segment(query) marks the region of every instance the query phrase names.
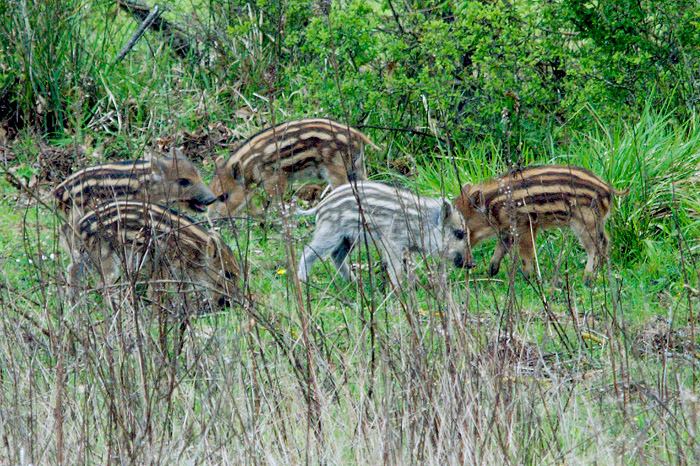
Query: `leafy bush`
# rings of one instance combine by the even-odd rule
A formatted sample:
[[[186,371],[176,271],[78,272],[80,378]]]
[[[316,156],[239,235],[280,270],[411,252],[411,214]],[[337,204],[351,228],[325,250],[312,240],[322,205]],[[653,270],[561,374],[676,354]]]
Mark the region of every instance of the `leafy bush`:
[[[153,115],[141,106],[147,103],[174,107],[153,89],[164,83],[161,78],[176,72],[181,78],[164,80],[168,86],[202,93],[213,112],[211,118],[228,119],[226,112],[245,104],[256,112],[281,111],[277,119],[300,115],[320,114],[380,128],[388,143],[396,140],[402,150],[416,154],[434,151],[436,139],[452,150],[488,136],[502,141],[502,150],[516,155],[528,146],[537,151],[546,150],[548,133],[557,126],[583,130],[595,121],[580,109],[589,104],[604,123],[640,116],[649,101],[653,107],[666,103],[683,119],[696,106],[700,39],[697,8],[690,0],[662,2],[621,0],[593,3],[576,0],[549,1],[538,5],[520,0],[509,2],[314,2],[291,0],[281,2],[236,0],[195,5],[193,14],[165,12],[188,27],[200,45],[202,60],[177,63],[168,47],[138,46],[123,65],[110,66],[114,52],[124,44],[136,25],[131,19],[101,4],[83,4],[70,0],[45,0],[26,8],[26,2],[14,0],[0,6],[0,35],[8,52],[0,60],[4,108],[15,108],[23,121],[35,124],[44,132],[65,131],[85,123],[95,110],[95,103],[110,96],[116,109],[135,99],[137,124],[150,127]],[[566,143],[572,133],[567,131],[554,144]]]
[[[609,108],[618,105],[639,113],[643,110],[649,98],[657,107],[670,98],[674,107],[693,106],[696,99],[695,83],[698,78],[698,47],[700,43],[700,34],[697,27],[698,14],[696,1],[674,0],[666,2],[620,0],[613,2],[587,2],[580,0],[565,0],[556,8],[568,21],[575,34],[575,41],[570,41],[573,66],[570,73],[580,92],[581,97]]]
[[[319,19],[306,28],[308,42],[315,45],[308,69],[326,62],[335,54],[338,62],[355,64],[337,67],[341,84],[353,82],[355,92],[342,96],[356,104],[347,107],[362,110],[359,119],[370,112],[402,127],[428,126],[423,101],[432,107],[441,133],[458,143],[470,135],[503,137],[511,128],[515,136],[513,143],[538,143],[547,129],[575,117],[580,128],[592,121],[575,113],[583,103],[591,103],[605,120],[641,114],[649,97],[657,104],[671,100],[672,106],[693,103],[699,35],[692,19],[698,14],[689,2],[608,2],[596,8],[579,1],[562,2],[550,2],[543,7],[525,2],[504,3],[462,2],[452,7],[441,2],[432,8],[413,9],[409,6],[392,18],[388,11],[350,5],[333,9],[328,18]],[[325,73],[325,82],[315,86],[330,91],[331,96],[322,103],[332,106],[340,99],[332,85],[333,73]],[[371,43],[353,43],[346,38],[367,35],[367,29],[373,30]],[[356,75],[368,73],[380,77],[381,83],[368,79],[358,80]],[[307,73],[308,81],[312,87],[319,76]],[[511,118],[504,120],[504,108]]]

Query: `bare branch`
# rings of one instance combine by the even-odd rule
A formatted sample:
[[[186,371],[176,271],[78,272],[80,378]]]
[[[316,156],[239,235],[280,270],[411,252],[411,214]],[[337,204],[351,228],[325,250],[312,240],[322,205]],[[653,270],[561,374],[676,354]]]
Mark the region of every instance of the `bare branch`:
[[[147,28],[151,26],[151,25],[162,13],[157,4],[135,32],[129,41],[122,49],[118,54],[115,60],[115,64],[118,64],[127,54],[134,46],[136,43],[145,32]]]

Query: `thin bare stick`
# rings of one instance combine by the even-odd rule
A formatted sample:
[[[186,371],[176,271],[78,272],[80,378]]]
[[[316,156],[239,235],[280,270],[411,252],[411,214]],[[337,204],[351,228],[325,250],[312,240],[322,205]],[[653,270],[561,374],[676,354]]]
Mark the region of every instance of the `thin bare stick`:
[[[161,34],[166,39],[170,41],[170,45],[172,49],[178,57],[183,58],[192,57],[198,60],[199,54],[195,46],[191,45],[192,39],[185,33],[183,28],[177,24],[168,21],[159,14],[154,17],[150,25],[146,26]],[[115,0],[119,7],[128,12],[137,20],[145,22],[152,13],[151,7],[137,0]]]
[[[155,5],[146,18],[132,36],[131,38],[118,54],[115,60],[115,64],[118,64],[128,53],[135,45],[140,38],[151,25],[162,13],[158,5]]]

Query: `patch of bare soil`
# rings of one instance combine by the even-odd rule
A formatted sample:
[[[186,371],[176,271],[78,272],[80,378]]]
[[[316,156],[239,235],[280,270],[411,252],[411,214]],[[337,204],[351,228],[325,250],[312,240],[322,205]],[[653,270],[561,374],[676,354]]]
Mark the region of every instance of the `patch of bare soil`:
[[[528,341],[524,338],[516,334],[509,335],[505,334],[493,335],[487,342],[483,350],[485,358],[495,361],[503,368],[504,372],[508,372],[512,375],[522,375],[526,374],[533,375],[540,373],[546,361],[550,359],[552,355],[544,354],[540,346],[535,343]]]
[[[496,347],[497,355],[499,359],[526,365],[530,366],[538,364],[541,359],[545,356],[538,345],[523,338],[516,335],[508,336],[505,335],[500,338]]]

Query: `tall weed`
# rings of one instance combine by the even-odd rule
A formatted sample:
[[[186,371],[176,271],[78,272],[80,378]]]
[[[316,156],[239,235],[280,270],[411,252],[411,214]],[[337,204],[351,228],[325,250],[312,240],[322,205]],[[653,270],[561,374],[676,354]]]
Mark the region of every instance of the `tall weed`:
[[[621,259],[639,259],[649,241],[665,241],[676,235],[680,235],[695,244],[700,235],[700,211],[698,207],[698,178],[700,174],[700,130],[696,115],[679,125],[666,113],[657,112],[647,107],[643,114],[634,122],[611,126],[604,125],[595,113],[590,110],[598,123],[589,133],[580,134],[575,144],[579,149],[573,154],[554,157],[552,161],[565,161],[589,167],[618,189],[630,188],[629,194],[621,199],[613,215],[611,227],[615,233],[617,249],[622,254]]]

